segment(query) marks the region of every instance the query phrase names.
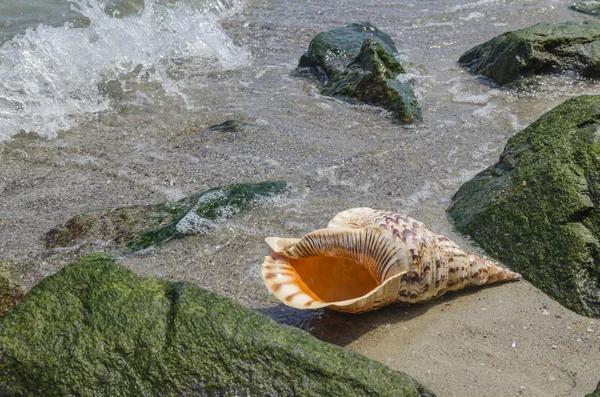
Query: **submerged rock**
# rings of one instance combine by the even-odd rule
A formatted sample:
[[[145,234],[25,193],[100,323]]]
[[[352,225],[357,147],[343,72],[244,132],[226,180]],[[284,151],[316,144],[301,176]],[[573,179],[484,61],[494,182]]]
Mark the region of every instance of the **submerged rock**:
[[[577,3],[570,6],[569,8],[573,10],[587,14],[596,16],[600,16],[600,1],[581,1]]]
[[[597,206],[600,200],[600,96],[581,96],[565,101],[509,140],[498,162],[480,173],[461,187],[454,197],[448,212],[458,230],[469,236],[491,255],[499,259],[568,308],[582,315],[600,317],[600,211]]]
[[[303,331],[279,324],[232,301],[189,284],[167,282],[139,276],[102,255],[91,255],[40,282],[15,309],[0,320],[0,395],[67,395],[90,396],[100,395],[121,396],[204,396],[329,395],[434,396],[426,388],[406,375],[345,349],[319,341]]]
[[[241,132],[248,129],[257,128],[258,125],[251,123],[235,120],[228,120],[220,124],[210,126],[208,129],[212,131],[228,132],[229,133]]]
[[[48,232],[45,237],[46,248],[71,247],[86,244],[107,246],[115,248],[123,246],[135,251],[157,245],[179,236],[194,234],[204,234],[216,223],[232,216],[244,210],[283,193],[287,188],[286,182],[268,182],[252,184],[235,184],[210,189],[199,194],[187,197],[174,203],[140,206],[130,206],[90,212],[74,217],[62,225]]]
[[[11,261],[5,261],[0,261],[0,317],[13,308],[25,295],[26,289],[23,285],[20,274],[23,267],[27,265]]]
[[[589,77],[600,77],[600,23],[595,21],[573,22],[556,23],[540,23],[530,27],[511,32],[507,32],[469,50],[459,58],[459,64],[465,67],[473,74],[485,76],[495,83],[501,85],[510,83],[520,78],[541,74],[558,73],[565,71],[575,71]]]
[[[308,51],[300,58],[299,67],[309,67],[324,84],[321,94],[348,100],[352,99],[369,104],[380,106],[391,111],[401,122],[408,123],[421,120],[421,108],[410,84],[399,77],[406,72],[397,59],[398,51],[390,37],[370,23],[355,23],[348,26],[320,33],[311,41]]]

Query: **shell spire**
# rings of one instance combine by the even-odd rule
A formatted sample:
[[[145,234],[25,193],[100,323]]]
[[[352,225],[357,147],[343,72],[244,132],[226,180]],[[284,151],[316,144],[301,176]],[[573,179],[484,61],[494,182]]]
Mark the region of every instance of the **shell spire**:
[[[335,310],[356,313],[372,310],[396,302],[418,303],[437,298],[446,292],[461,289],[469,285],[480,285],[500,281],[521,279],[520,275],[487,260],[466,253],[447,237],[436,235],[421,223],[405,215],[365,208],[355,208],[340,213],[331,220],[327,228],[314,231],[301,239],[268,237],[266,241],[272,251],[271,255],[266,257],[262,267],[262,276],[267,289],[286,305],[300,309],[314,309],[329,307]]]

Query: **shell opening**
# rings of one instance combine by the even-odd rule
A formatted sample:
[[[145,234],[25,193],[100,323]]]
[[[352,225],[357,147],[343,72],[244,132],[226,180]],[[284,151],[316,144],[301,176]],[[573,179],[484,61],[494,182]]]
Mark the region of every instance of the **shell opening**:
[[[368,293],[380,284],[362,265],[348,259],[324,256],[322,257],[312,257],[296,259],[294,258],[286,258],[286,260],[295,270],[300,279],[311,293],[320,301],[326,303],[342,301],[360,297]]]

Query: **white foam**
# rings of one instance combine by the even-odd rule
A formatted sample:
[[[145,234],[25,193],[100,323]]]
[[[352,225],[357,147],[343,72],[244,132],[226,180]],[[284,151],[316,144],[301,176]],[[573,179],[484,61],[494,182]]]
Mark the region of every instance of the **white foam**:
[[[167,74],[174,61],[188,58],[205,59],[210,68],[234,68],[248,63],[248,53],[243,49],[235,46],[218,25],[218,16],[207,11],[195,9],[184,3],[160,5],[153,0],[148,0],[141,14],[115,19],[105,14],[104,5],[100,0],[73,0],[77,10],[92,21],[88,28],[77,29],[66,25],[59,28],[41,25],[36,29],[27,29],[24,35],[17,36],[0,47],[0,142],[7,139],[23,130],[51,138],[60,130],[68,129],[76,123],[78,117],[111,109],[107,92],[98,87],[110,81],[122,91],[131,90],[130,80],[134,83],[148,82],[160,85],[167,95],[183,95],[181,87]],[[213,0],[212,11],[224,8],[222,1]],[[144,93],[134,93],[133,97],[153,100]]]

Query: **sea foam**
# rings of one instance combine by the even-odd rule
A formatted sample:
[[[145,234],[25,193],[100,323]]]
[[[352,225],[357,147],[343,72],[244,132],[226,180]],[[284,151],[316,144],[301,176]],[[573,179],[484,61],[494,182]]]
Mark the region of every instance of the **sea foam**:
[[[22,131],[33,132],[48,138],[55,137],[58,131],[70,128],[87,115],[111,109],[111,101],[105,87],[111,87],[123,92],[130,91],[141,81],[160,86],[166,95],[183,95],[182,87],[168,73],[175,63],[187,59],[204,59],[209,68],[233,69],[248,63],[248,54],[243,48],[237,47],[219,26],[219,17],[228,4],[218,0],[207,1],[202,8],[182,2],[171,4],[159,4],[153,0],[147,0],[144,8],[137,14],[118,18],[107,15],[105,11],[106,3],[98,0],[74,0],[73,8],[91,21],[87,28],[74,28],[69,23],[59,28],[41,25],[9,40],[0,47],[0,142]]]

